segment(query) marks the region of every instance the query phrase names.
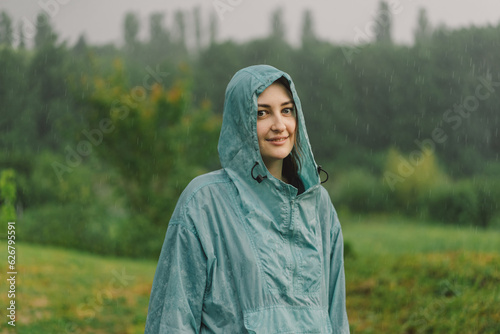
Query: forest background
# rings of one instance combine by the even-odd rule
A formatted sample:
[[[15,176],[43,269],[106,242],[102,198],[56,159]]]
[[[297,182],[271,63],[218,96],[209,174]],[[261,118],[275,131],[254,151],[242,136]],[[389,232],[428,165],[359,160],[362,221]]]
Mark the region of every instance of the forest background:
[[[104,255],[157,259],[171,213],[182,190],[194,176],[219,168],[217,145],[226,84],[238,69],[255,64],[270,64],[288,72],[294,79],[303,106],[309,135],[316,160],[329,173],[330,179],[325,184],[337,209],[347,218],[367,216],[399,217],[426,224],[455,226],[497,233],[500,229],[500,109],[500,25],[454,29],[432,26],[424,9],[419,12],[413,45],[398,45],[392,41],[391,12],[388,4],[382,0],[371,30],[359,32],[354,45],[332,44],[316,37],[312,12],[303,12],[301,45],[293,46],[286,42],[287,23],[280,8],[271,14],[269,36],[245,42],[219,41],[217,13],[206,15],[196,8],[191,11],[177,11],[167,26],[163,12],[149,16],[147,38],[140,39],[140,18],[131,11],[123,20],[123,45],[89,45],[82,35],[74,45],[59,41],[47,15],[40,14],[30,35],[5,12],[0,13],[0,158],[1,222],[18,220],[18,234],[23,242],[63,247]],[[347,239],[346,254],[357,252]]]

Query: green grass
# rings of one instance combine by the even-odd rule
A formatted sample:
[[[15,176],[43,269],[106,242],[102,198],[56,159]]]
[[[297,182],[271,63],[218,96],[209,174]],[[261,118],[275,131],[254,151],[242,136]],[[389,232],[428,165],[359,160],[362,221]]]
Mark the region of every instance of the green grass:
[[[475,227],[470,227],[425,223],[420,221],[392,215],[356,216],[339,213],[344,237],[348,241],[353,244],[355,251],[364,255],[374,253],[378,255],[424,253],[454,251],[491,252],[500,253],[500,230],[482,230]]]
[[[500,333],[500,232],[424,224],[393,216],[355,217],[341,214],[344,238],[354,251],[345,260],[348,312],[352,333]],[[17,320],[16,333],[42,334],[51,333],[143,333],[150,290],[157,261],[121,259],[97,256],[69,250],[18,243],[17,248]],[[3,278],[0,282],[0,306],[3,310],[8,301],[6,282]],[[5,318],[0,325],[0,333],[7,333]],[[0,254],[5,254],[6,242],[0,242]],[[2,272],[7,272],[4,264]]]
[[[143,333],[151,285],[156,263],[153,261],[106,258],[63,249],[17,243],[17,285],[16,302],[17,310],[16,333],[42,334],[53,333],[125,333],[130,334]],[[0,284],[0,302],[2,309],[8,303],[6,282],[3,278]],[[1,254],[5,254],[6,242],[0,242]],[[5,328],[6,323],[1,323],[0,328]]]
[[[348,311],[352,333],[500,333],[500,231],[483,231],[470,228],[422,224],[395,217],[362,217],[356,218],[345,216],[342,223],[344,236],[352,251],[345,261]]]

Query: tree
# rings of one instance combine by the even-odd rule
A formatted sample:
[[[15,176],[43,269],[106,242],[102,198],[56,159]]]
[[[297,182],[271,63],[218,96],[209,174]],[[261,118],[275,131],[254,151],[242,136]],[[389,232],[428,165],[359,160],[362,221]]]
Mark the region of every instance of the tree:
[[[48,39],[45,43],[40,37],[40,47],[30,56],[31,61],[25,75],[26,86],[29,93],[21,92],[29,102],[23,113],[27,113],[27,117],[36,125],[32,135],[36,135],[36,139],[32,144],[39,149],[61,150],[70,140],[74,139],[74,132],[83,126],[75,116],[73,95],[68,94],[71,88],[69,78],[87,72],[83,68],[76,66],[76,57],[70,54],[65,44],[56,45],[49,40],[55,41],[55,35],[51,32]]]
[[[222,114],[224,100],[223,98],[226,86],[235,72],[243,67],[244,48],[232,41],[223,42],[211,45],[202,51],[196,61],[197,65],[193,72],[193,94],[199,104],[204,100],[212,101],[213,109],[216,113]]]
[[[167,58],[172,59],[171,53],[175,51],[171,44],[170,36],[169,32],[165,26],[165,13],[159,12],[154,12],[149,17],[149,42],[145,46],[145,50],[138,55],[143,64],[156,64]],[[144,65],[141,65],[143,70]]]
[[[49,19],[47,15],[43,13],[39,13],[37,17],[36,29],[35,40],[35,48],[39,50],[43,48],[48,45],[54,45],[57,39],[57,36],[53,29]]]
[[[82,33],[79,37],[77,42],[73,48],[73,49],[77,54],[81,54],[87,50],[87,44],[85,36]]]
[[[392,15],[390,11],[388,3],[385,1],[381,1],[379,4],[379,9],[377,15],[375,29],[375,34],[376,42],[381,43],[392,43],[392,36],[391,38],[392,30]]]
[[[150,16],[149,23],[149,27],[150,39],[151,43],[156,43],[164,41],[167,35],[167,33],[164,27],[164,13],[152,13]]]
[[[188,85],[185,81],[177,81],[171,89],[167,90],[157,83],[152,85],[148,90],[144,87],[136,87],[131,90],[127,89],[124,78],[125,74],[119,64],[110,78],[96,78],[94,92],[87,101],[90,110],[85,114],[89,123],[98,125],[106,119],[104,139],[95,148],[102,160],[117,170],[121,177],[120,188],[124,194],[131,214],[136,217],[143,217],[152,226],[165,227],[166,219],[174,208],[177,199],[183,189],[192,178],[204,171],[204,166],[210,165],[217,156],[216,150],[218,134],[220,129],[220,118],[212,115],[208,103],[199,108],[189,105],[190,97]]]
[[[18,28],[19,37],[18,46],[19,49],[24,50],[26,47],[25,37],[24,32],[24,27],[22,21],[19,21]]]
[[[13,38],[13,34],[12,21],[7,12],[3,11],[0,14],[0,45],[3,44],[8,46],[12,46]]]
[[[210,15],[209,32],[209,39],[210,45],[214,45],[216,42],[218,35],[218,19],[215,13],[213,12],[212,11]]]
[[[140,22],[137,13],[128,12],[125,17],[124,24],[124,38],[126,47],[130,50],[134,50],[137,46],[138,42],[138,35],[140,26]]]
[[[310,45],[316,41],[317,39],[315,35],[313,18],[311,10],[307,10],[303,12],[302,33],[302,46],[303,48]]]
[[[200,7],[196,6],[193,10],[194,27],[195,31],[195,35],[196,51],[200,52],[202,45],[202,27],[200,11]]]
[[[181,10],[177,10],[174,15],[175,35],[175,41],[174,41],[178,46],[180,52],[183,53],[187,53],[186,32],[186,18],[185,13]]]
[[[416,28],[414,33],[415,43],[420,45],[429,42],[429,41],[432,36],[432,29],[429,21],[427,15],[425,8],[420,8],[418,15],[417,24],[417,28]]]
[[[271,18],[271,36],[273,39],[280,40],[284,40],[285,38],[285,34],[286,28],[284,23],[283,14],[283,10],[280,6],[280,8],[278,8],[272,13]]]
[[[33,94],[33,93],[28,87],[26,76],[27,69],[25,60],[21,53],[11,48],[4,48],[0,47],[0,61],[2,69],[0,72],[0,139],[0,153],[11,153],[15,150],[24,151],[36,142],[33,138],[34,129],[33,118],[27,105]]]

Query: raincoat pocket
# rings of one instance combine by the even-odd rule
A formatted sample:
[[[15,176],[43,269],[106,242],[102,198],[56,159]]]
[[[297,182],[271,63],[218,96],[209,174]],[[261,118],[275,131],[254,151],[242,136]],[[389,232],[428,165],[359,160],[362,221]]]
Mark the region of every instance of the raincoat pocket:
[[[321,259],[322,246],[318,239],[317,230],[318,224],[315,218],[310,218],[307,227],[303,224],[295,224],[293,230],[281,231],[282,226],[261,212],[255,211],[247,215],[247,228],[258,258],[264,279],[270,292],[297,295],[317,294],[321,287],[322,264]]]
[[[317,226],[316,220],[312,219],[309,223],[310,227],[300,226],[297,227],[293,235],[293,242],[295,253],[295,257],[299,267],[297,280],[295,282],[294,291],[298,294],[313,294],[318,292],[321,288],[322,266],[321,257],[322,245],[318,238],[316,227],[311,227],[312,226]]]
[[[272,306],[244,312],[244,324],[249,333],[256,334],[296,334],[300,333],[303,334],[332,333],[332,329],[328,315],[326,310],[319,308],[310,307]]]

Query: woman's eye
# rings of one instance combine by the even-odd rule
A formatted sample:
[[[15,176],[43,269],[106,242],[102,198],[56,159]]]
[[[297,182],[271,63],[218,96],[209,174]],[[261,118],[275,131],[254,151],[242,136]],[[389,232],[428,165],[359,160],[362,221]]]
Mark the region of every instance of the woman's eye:
[[[283,109],[282,113],[287,114],[293,114],[294,110],[293,112],[293,108],[287,108]]]
[[[266,113],[266,111],[264,110],[258,110],[257,114],[259,118],[260,117],[261,117],[265,115]]]

